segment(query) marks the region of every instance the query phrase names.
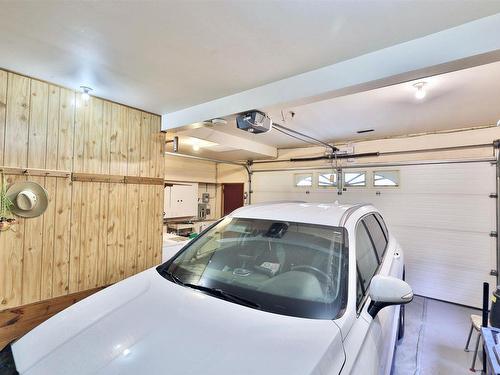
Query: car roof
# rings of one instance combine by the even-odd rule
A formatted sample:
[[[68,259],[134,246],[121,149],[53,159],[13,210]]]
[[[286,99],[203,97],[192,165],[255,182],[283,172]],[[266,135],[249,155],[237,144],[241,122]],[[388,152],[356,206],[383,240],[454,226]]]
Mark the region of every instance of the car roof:
[[[233,217],[272,220],[287,221],[332,226],[343,226],[342,219],[347,213],[365,205],[353,204],[341,204],[337,202],[331,203],[321,203],[291,202],[287,201],[285,202],[271,202],[244,206],[232,212],[229,216]]]

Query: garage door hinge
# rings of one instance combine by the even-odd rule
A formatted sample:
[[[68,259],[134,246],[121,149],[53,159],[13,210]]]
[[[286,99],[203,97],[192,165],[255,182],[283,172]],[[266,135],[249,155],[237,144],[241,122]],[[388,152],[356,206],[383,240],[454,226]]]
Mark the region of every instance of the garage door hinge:
[[[491,231],[490,233],[490,237],[497,237],[498,235],[496,231]]]
[[[498,276],[498,271],[496,270],[491,270],[490,273],[491,276]]]
[[[499,196],[495,193],[492,193],[488,196],[491,198],[496,198]]]

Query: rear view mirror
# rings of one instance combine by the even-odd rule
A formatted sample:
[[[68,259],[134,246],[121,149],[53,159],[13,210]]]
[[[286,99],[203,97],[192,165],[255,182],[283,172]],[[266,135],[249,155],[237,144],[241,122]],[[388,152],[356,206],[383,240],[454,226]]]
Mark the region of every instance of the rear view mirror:
[[[368,313],[373,317],[375,317],[381,309],[387,306],[406,304],[412,301],[413,297],[413,291],[409,284],[402,280],[394,277],[377,275],[372,278],[370,285],[370,291],[369,293],[372,301],[368,309]]]

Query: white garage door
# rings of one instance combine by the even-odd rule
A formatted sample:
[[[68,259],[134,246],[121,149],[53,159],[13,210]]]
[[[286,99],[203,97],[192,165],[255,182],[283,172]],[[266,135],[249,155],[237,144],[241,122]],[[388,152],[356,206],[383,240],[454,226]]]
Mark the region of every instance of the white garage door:
[[[339,197],[334,188],[317,188],[318,171],[312,174],[313,180],[312,187],[295,187],[296,173],[310,172],[279,172],[254,174],[253,202],[289,199],[296,199],[314,202],[338,200],[345,203],[370,202],[380,209],[405,252],[407,279],[416,294],[470,306],[481,307],[482,283],[488,281],[491,289],[496,283],[496,279],[490,275],[490,271],[496,268],[495,240],[489,233],[495,229],[496,214],[495,207],[496,200],[488,196],[495,191],[495,167],[488,163],[474,163],[444,164],[358,169],[352,172],[366,172],[366,186],[351,187]],[[398,170],[400,187],[373,187],[373,172],[381,170]]]

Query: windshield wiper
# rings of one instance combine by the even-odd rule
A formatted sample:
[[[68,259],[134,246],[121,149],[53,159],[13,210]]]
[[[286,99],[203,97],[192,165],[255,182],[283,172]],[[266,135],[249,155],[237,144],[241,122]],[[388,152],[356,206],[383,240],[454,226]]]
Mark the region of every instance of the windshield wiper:
[[[177,284],[188,287],[205,292],[217,297],[236,303],[257,309],[261,309],[260,304],[239,296],[230,293],[218,288],[205,287],[205,286],[189,283],[185,283],[177,276],[173,272],[166,271],[165,274],[166,275]]]
[[[181,285],[185,285],[180,278],[171,272],[169,271],[165,271],[164,273],[177,284]]]
[[[257,309],[261,309],[260,304],[242,297],[230,293],[218,288],[213,288],[195,284],[188,283],[184,283],[183,285],[191,288],[205,292],[217,297],[236,303]]]

